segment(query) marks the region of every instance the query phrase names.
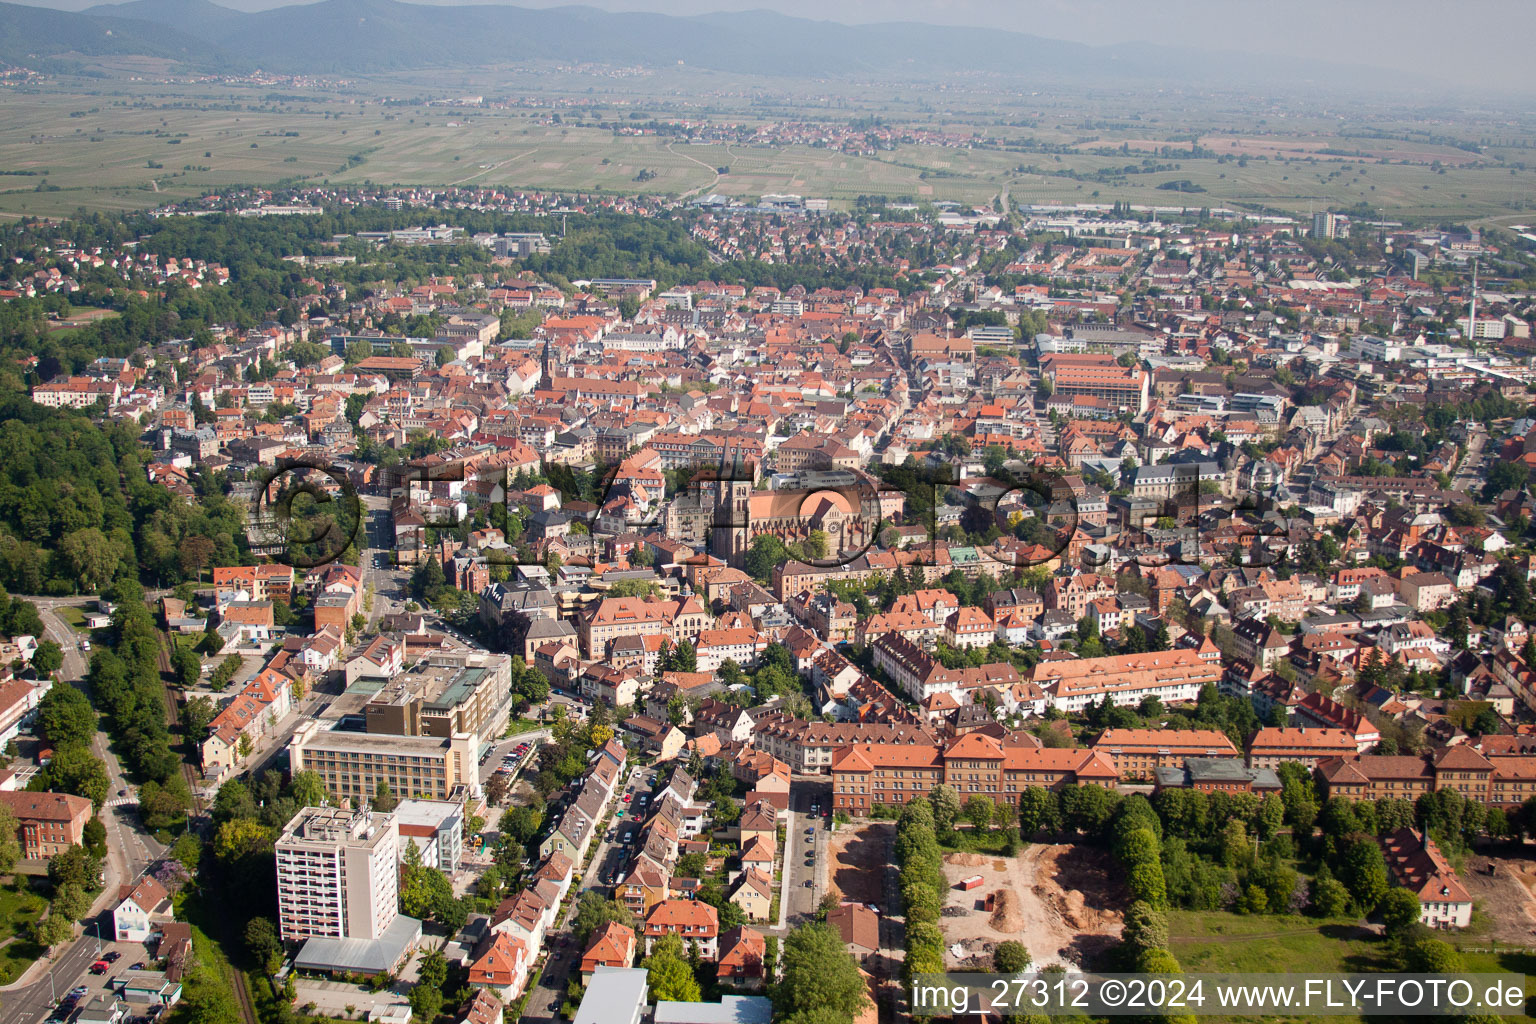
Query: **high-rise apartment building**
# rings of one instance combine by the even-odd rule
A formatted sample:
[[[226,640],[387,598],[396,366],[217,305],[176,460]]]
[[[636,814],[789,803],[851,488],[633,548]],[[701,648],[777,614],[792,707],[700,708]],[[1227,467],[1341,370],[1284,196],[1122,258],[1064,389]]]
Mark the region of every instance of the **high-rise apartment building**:
[[[305,807],[287,824],[275,845],[281,939],[296,942],[314,937],[371,940],[381,938],[397,918],[399,829],[395,815],[326,807]]]

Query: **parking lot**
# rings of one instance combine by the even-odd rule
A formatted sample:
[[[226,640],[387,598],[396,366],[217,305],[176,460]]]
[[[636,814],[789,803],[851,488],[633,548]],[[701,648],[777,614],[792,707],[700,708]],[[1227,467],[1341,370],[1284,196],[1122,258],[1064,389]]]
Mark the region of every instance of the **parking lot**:
[[[99,956],[75,982],[75,986],[67,990],[62,988],[64,982],[60,981],[54,1011],[45,1019],[58,1022],[72,1020],[78,1007],[94,996],[112,992],[116,980],[128,970],[156,969],[156,964],[149,946],[143,943],[103,941],[99,945]],[[147,1024],[159,1015],[160,1008],[130,1003],[129,1010],[134,1016],[125,1019],[124,1024]],[[95,936],[89,930],[79,941],[90,947],[96,944]]]

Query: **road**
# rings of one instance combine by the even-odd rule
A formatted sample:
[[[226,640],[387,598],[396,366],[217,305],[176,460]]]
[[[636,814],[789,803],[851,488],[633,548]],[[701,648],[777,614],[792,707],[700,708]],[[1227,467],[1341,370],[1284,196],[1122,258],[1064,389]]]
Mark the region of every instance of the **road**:
[[[827,851],[830,835],[827,826],[832,797],[831,784],[822,777],[791,780],[790,810],[787,828],[784,872],[787,879],[783,912],[785,927],[781,930],[777,921],[763,931],[781,935],[795,925],[813,919],[820,901],[827,891],[828,873]],[[809,810],[814,802],[820,808],[815,816]],[[807,853],[815,860],[811,866],[806,865]],[[815,832],[808,837],[805,830],[815,827]]]
[[[1469,437],[1465,453],[1452,479],[1452,490],[1478,496],[1486,475],[1484,469],[1481,453],[1488,438],[1488,432],[1479,429]]]
[[[538,985],[532,990],[522,1021],[555,1021],[554,1011],[564,1002],[568,976],[579,964],[581,950],[567,929],[569,917],[551,930],[546,946],[551,951]],[[572,914],[582,891],[594,889],[606,897],[612,897],[615,887],[607,882],[627,863],[631,848],[621,841],[631,819],[626,816],[621,823],[616,819],[599,835],[599,844],[570,904]],[[653,770],[638,768],[633,770],[615,798],[615,807],[627,812],[641,794],[652,791],[647,782]],[[644,955],[642,948],[637,950],[637,959]],[[624,795],[631,797],[628,803],[624,802]],[[638,822],[633,828],[638,832]]]
[[[24,987],[4,991],[0,1024],[32,1024],[45,1018],[56,999],[73,987],[97,955],[98,941],[90,934],[92,927],[99,927],[103,936],[112,935],[111,907],[115,904],[118,887],[139,877],[166,849],[142,829],[133,803],[104,807],[100,815],[107,832],[108,855],[103,865],[104,886],[84,924],[87,933],[57,953],[51,968]],[[47,636],[62,646],[63,662],[59,675],[63,683],[87,690],[84,678],[88,665],[78,646],[80,635],[56,613],[60,605],[78,605],[95,598],[78,597],[68,599],[32,598],[42,618]],[[103,733],[98,732],[92,742],[92,752],[105,764],[110,781],[109,795],[113,800],[130,787]],[[145,958],[142,945],[116,944],[128,962]]]

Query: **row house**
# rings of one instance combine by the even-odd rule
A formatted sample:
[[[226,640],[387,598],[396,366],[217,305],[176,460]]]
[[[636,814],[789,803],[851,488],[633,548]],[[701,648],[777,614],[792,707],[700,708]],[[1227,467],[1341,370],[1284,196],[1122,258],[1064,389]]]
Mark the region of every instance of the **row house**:
[[[273,733],[292,707],[293,679],[280,672],[266,667],[249,681],[218,714],[210,724],[208,737],[201,744],[201,761],[204,774],[220,780],[237,768],[241,761],[255,750],[260,740]]]
[[[1493,806],[1516,807],[1536,793],[1536,757],[1521,755],[1485,755],[1463,744],[1439,749],[1427,756],[1365,755],[1323,760],[1315,770],[1328,795],[1354,799],[1380,799],[1386,797],[1411,800],[1422,794],[1448,788],[1456,790],[1466,798]]]

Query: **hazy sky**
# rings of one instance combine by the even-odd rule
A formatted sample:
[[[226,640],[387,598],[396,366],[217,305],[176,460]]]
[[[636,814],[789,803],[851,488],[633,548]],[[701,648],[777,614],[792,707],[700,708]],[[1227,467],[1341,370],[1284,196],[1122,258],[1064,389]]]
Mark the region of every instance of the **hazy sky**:
[[[1470,77],[1504,77],[1524,74],[1525,49],[1536,28],[1536,3],[1531,0],[594,0],[588,5],[610,10],[641,11],[688,15],[727,10],[771,9],[790,15],[852,23],[899,20],[1008,29],[1091,44],[1147,43],[1234,51],[1305,55],[1333,62],[1378,64],[1398,68],[1420,66],[1437,78],[1456,79],[1455,63],[1465,62]],[[291,0],[213,0],[241,10],[267,9]],[[22,0],[65,9],[80,9],[103,0]],[[563,6],[570,0],[514,0],[517,7]]]

